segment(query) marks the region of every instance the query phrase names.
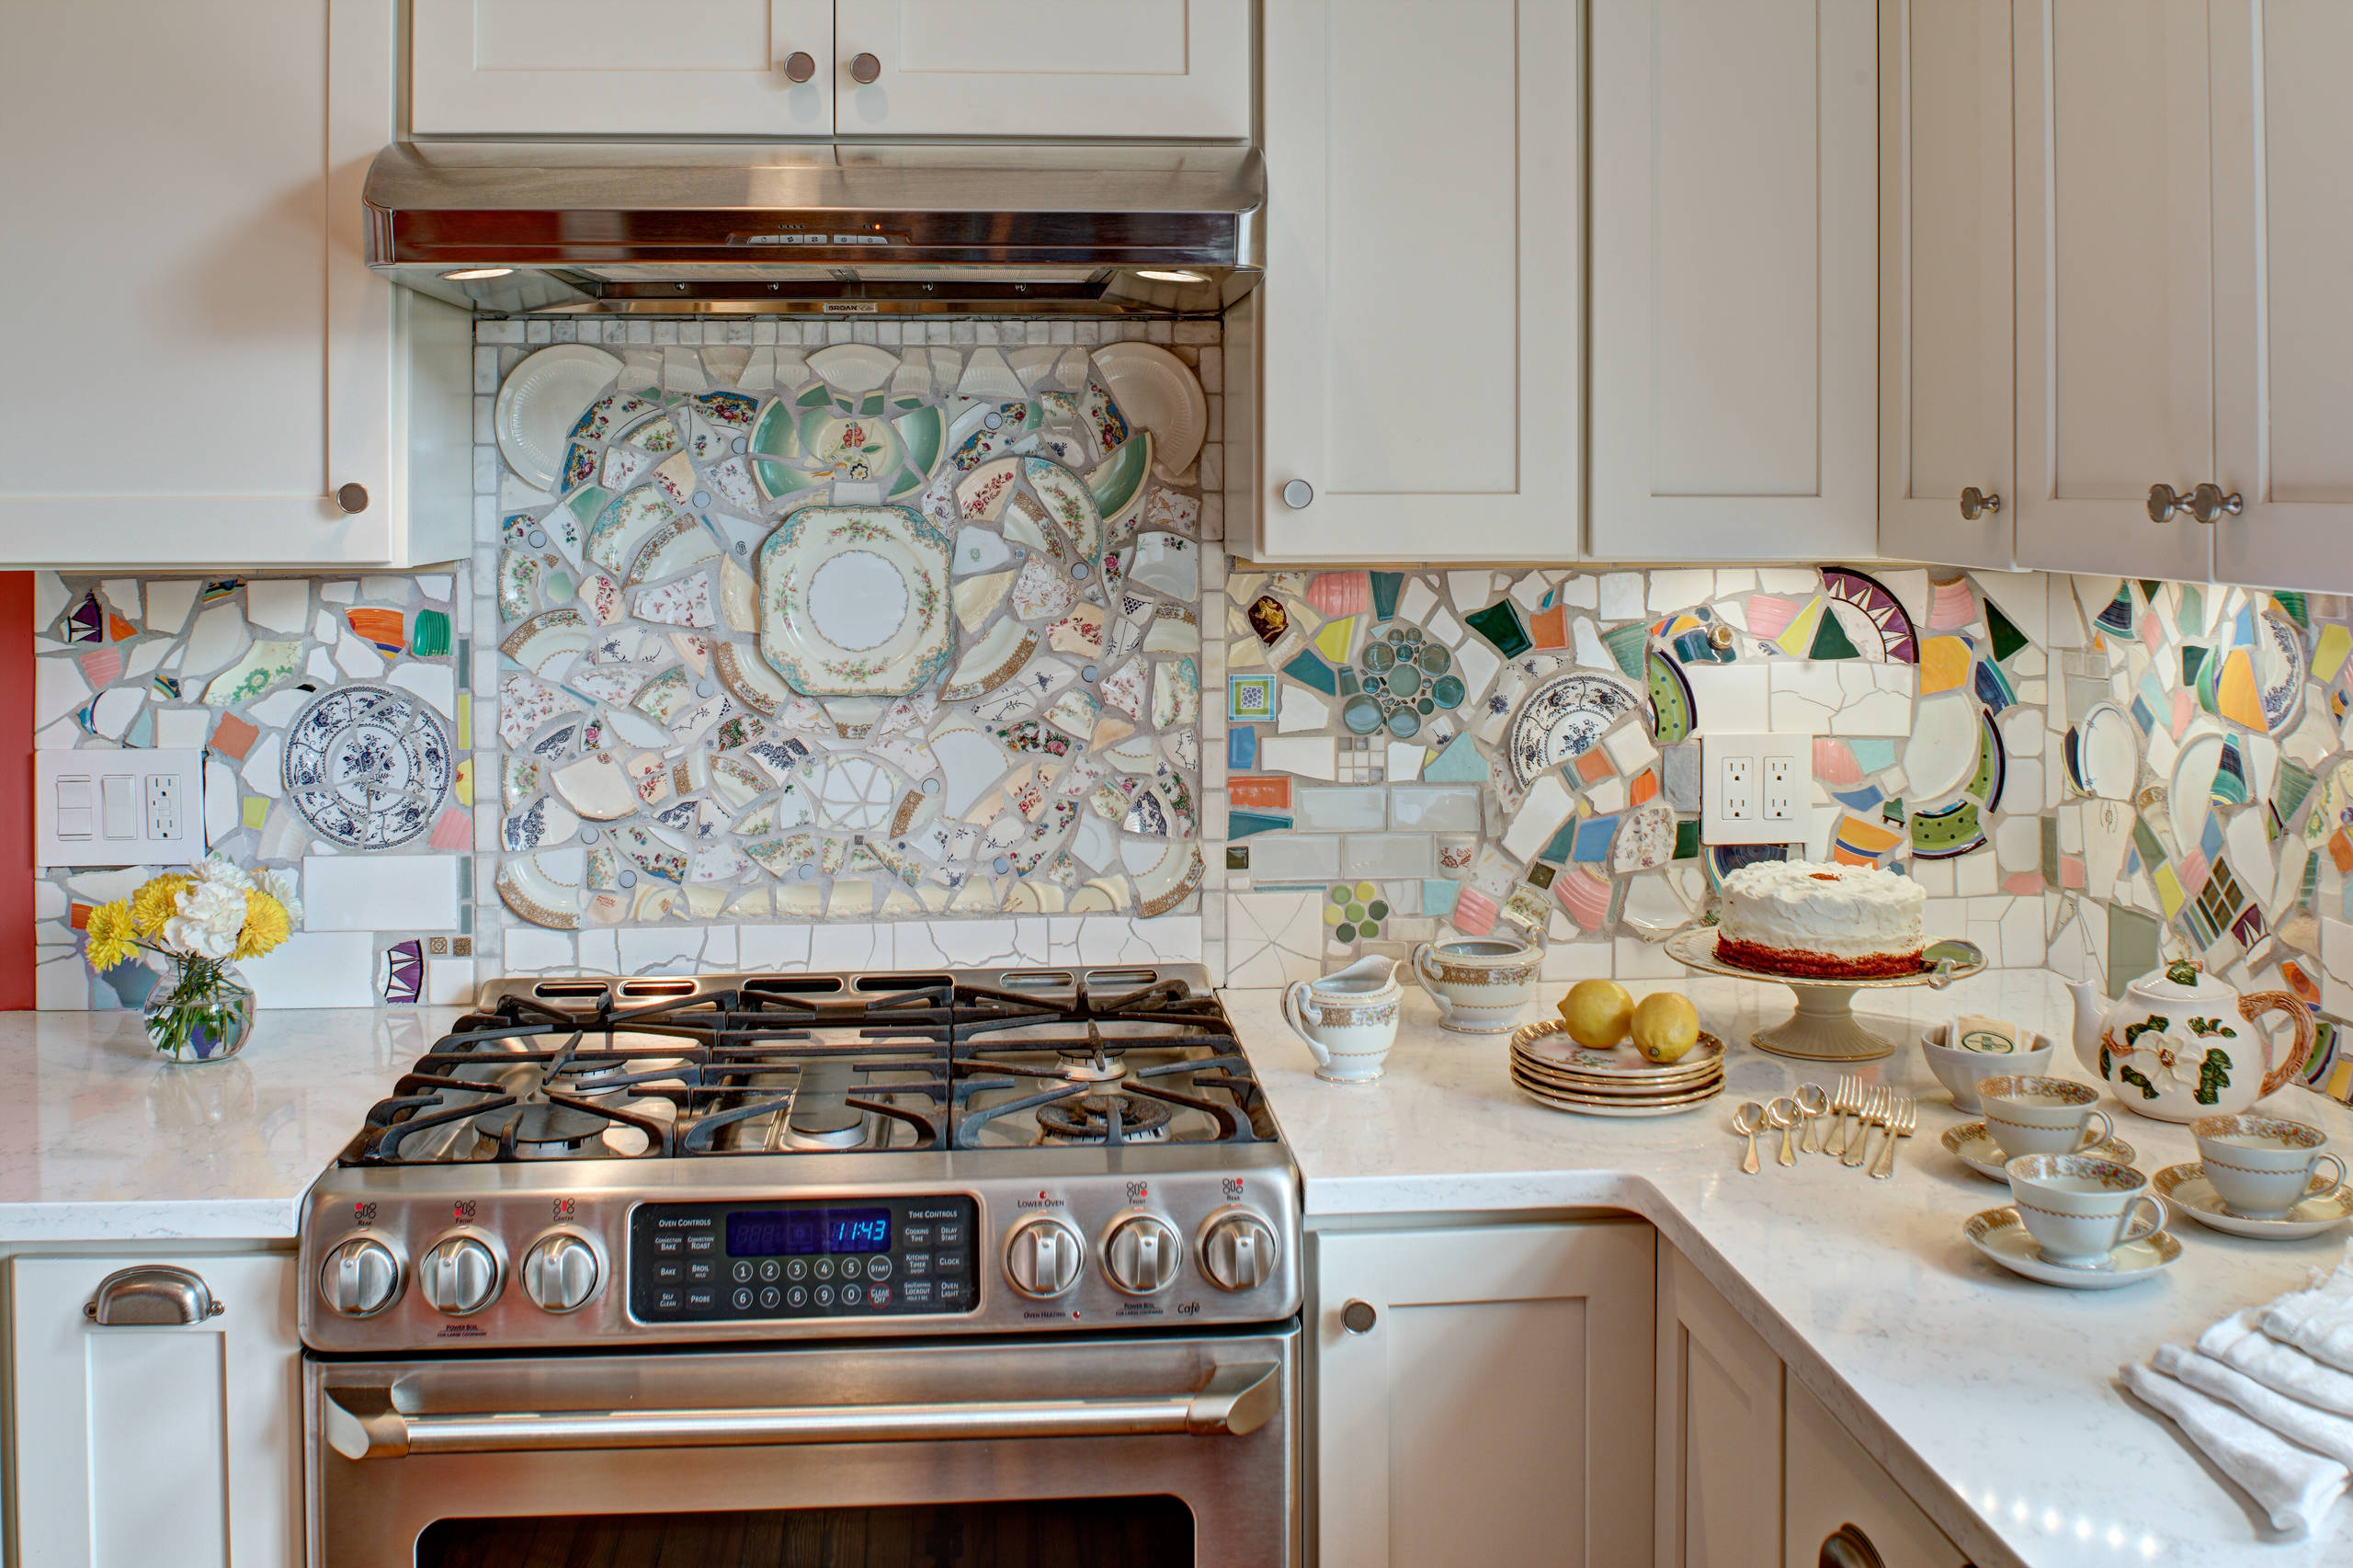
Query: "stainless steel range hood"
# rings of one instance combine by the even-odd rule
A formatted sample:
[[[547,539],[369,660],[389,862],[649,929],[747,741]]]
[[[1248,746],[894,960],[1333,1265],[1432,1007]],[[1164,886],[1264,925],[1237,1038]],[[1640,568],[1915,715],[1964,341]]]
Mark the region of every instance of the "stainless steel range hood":
[[[675,313],[926,313],[1171,315],[1215,313],[1254,288],[1263,265],[1264,170],[1256,149],[1233,146],[731,144],[401,142],[378,154],[365,181],[368,264],[409,288],[474,310]]]

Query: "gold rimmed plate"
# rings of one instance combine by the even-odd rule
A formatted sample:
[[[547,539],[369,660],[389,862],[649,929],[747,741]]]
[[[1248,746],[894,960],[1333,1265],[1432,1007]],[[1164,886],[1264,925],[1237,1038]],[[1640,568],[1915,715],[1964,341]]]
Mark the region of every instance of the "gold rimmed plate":
[[[1566,1093],[1542,1085],[1515,1072],[1512,1078],[1518,1090],[1552,1108],[1600,1117],[1639,1118],[1670,1115],[1687,1111],[1722,1096],[1722,1085],[1718,1083],[1698,1091],[1672,1096],[1615,1099]]]
[[[2175,1210],[2186,1213],[2209,1227],[2230,1233],[2265,1240],[2297,1240],[2317,1235],[2353,1218],[2353,1187],[2314,1175],[2305,1197],[2284,1216],[2269,1219],[2251,1218],[2230,1210],[2205,1176],[2201,1162],[2194,1161],[2161,1168],[2151,1176],[2152,1186]]]
[[[1990,1136],[1986,1124],[1982,1120],[1966,1122],[1946,1131],[1940,1141],[1946,1149],[1975,1172],[1993,1180],[2006,1183],[2008,1178],[2003,1165],[2007,1158]],[[2132,1145],[2114,1136],[2075,1153],[2130,1166],[2137,1154]]]

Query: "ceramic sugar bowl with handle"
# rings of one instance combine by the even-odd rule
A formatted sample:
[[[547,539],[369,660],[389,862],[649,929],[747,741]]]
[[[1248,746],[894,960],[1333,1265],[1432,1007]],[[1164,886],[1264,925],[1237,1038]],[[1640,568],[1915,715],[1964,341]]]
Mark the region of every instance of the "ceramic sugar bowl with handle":
[[[2242,994],[2192,960],[2177,960],[2133,982],[2120,1000],[2104,1006],[2094,982],[2069,982],[2074,1000],[2074,1046],[2085,1067],[2106,1083],[2122,1106],[2146,1117],[2177,1122],[2243,1111],[2288,1083],[2306,1062],[2316,1029],[2309,1006],[2286,990]],[[2286,1016],[2293,1037],[2284,1048],[2275,1046],[2255,1021],[2274,1011]]]

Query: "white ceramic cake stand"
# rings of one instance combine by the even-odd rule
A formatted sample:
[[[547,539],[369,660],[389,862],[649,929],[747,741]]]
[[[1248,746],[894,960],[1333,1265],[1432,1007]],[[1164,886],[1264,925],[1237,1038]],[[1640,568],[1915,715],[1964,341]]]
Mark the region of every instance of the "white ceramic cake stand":
[[[1747,969],[1719,960],[1716,953],[1717,931],[1710,926],[1679,931],[1665,944],[1669,956],[1690,969],[1713,975],[1788,984],[1796,994],[1796,1009],[1786,1022],[1753,1033],[1750,1043],[1769,1053],[1803,1060],[1859,1062],[1885,1058],[1896,1046],[1861,1025],[1851,1009],[1855,991],[1927,985],[1937,989],[1985,969],[1984,953],[1972,943],[1955,939],[1928,945],[1920,971],[1898,976],[1824,982]]]

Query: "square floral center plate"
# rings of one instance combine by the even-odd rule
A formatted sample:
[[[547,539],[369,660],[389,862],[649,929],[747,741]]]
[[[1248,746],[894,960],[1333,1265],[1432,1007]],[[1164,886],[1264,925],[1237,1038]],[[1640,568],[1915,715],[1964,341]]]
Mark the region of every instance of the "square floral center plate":
[[[939,674],[952,652],[952,622],[948,594],[952,542],[940,528],[905,506],[809,506],[789,516],[759,549],[760,652],[794,689],[813,696],[897,696],[915,692]]]

